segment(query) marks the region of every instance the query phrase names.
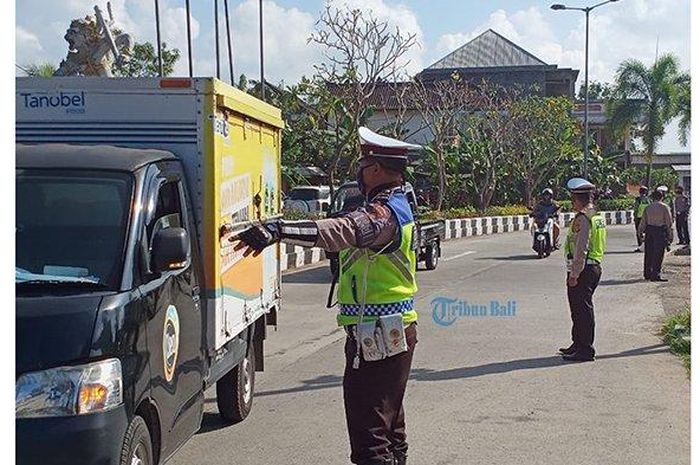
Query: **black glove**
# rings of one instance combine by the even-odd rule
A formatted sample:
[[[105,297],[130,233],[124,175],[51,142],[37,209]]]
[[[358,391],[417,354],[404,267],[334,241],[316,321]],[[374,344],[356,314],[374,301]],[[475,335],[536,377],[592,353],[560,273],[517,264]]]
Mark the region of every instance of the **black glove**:
[[[241,243],[235,247],[235,250],[239,250],[247,246],[251,249],[243,253],[247,256],[253,250],[255,257],[266,247],[280,241],[281,237],[280,230],[280,225],[278,220],[273,220],[264,222],[252,226],[237,234],[229,239],[230,242],[241,241]]]

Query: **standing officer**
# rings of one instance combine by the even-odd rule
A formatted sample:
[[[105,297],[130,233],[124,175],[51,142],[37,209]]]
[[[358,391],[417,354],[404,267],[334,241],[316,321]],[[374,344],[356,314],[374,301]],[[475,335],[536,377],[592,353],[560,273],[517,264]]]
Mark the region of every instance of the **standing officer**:
[[[644,267],[644,278],[651,281],[667,281],[660,276],[665,250],[673,242],[672,216],[669,207],[661,201],[663,194],[661,190],[657,190],[652,193],[652,202],[645,211],[640,224],[640,235],[644,236],[645,244]]]
[[[635,199],[634,208],[634,219],[635,229],[637,240],[638,245],[634,252],[641,252],[642,241],[639,232],[639,224],[645,209],[650,204],[650,200],[648,196],[648,188],[642,185],[639,189],[639,196]]]
[[[592,298],[601,276],[601,265],[606,246],[607,238],[604,219],[595,209],[592,202],[595,186],[583,178],[573,178],[566,185],[571,192],[573,208],[577,212],[567,234],[565,245],[565,253],[567,260],[567,292],[572,322],[572,345],[559,350],[566,361],[594,361],[595,351],[593,346],[595,325],[594,310]]]
[[[678,235],[679,245],[688,245],[690,240],[688,228],[688,220],[690,205],[690,198],[685,194],[682,186],[676,186],[675,191],[676,196],[674,200],[676,223],[676,229]]]
[[[339,283],[337,296],[340,307],[337,321],[347,332],[345,351],[346,362],[343,385],[345,410],[351,448],[351,462],[360,465],[406,465],[407,451],[403,401],[417,339],[416,324],[418,316],[414,306],[414,295],[417,290],[415,275],[416,264],[414,219],[403,188],[403,175],[407,162],[407,151],[421,147],[376,134],[366,128],[359,128],[363,156],[359,161],[357,176],[358,186],[369,201],[362,207],[336,218],[313,221],[269,221],[245,230],[229,240],[242,242],[235,249],[247,248],[244,254],[258,254],[267,246],[281,240],[292,244],[320,247],[328,251],[339,252]]]

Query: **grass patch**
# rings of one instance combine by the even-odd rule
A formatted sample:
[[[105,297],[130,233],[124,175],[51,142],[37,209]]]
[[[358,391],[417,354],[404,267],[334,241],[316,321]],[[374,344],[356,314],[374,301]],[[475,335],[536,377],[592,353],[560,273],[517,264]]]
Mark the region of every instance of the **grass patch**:
[[[691,322],[690,313],[690,309],[686,308],[685,310],[667,319],[662,326],[662,333],[665,344],[668,344],[672,352],[680,357],[689,374],[690,370]]]

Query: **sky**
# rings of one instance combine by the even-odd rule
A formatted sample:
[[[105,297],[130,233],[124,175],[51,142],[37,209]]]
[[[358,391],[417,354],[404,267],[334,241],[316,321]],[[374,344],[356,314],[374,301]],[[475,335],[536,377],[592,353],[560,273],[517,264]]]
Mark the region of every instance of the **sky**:
[[[410,73],[418,72],[489,28],[503,35],[547,63],[584,70],[585,16],[581,11],[551,11],[548,1],[520,0],[264,0],[265,54],[266,80],[291,83],[313,72],[313,64],[320,60],[322,51],[308,41],[320,11],[328,1],[368,11],[406,33],[416,34],[419,45],[408,53]],[[677,55],[684,71],[690,68],[690,0],[619,0],[591,11],[589,71],[589,80],[611,81],[620,62],[631,57],[651,65],[656,55],[670,52]],[[106,10],[106,0],[23,0],[16,3],[16,63],[22,65],[47,62],[57,65],[67,52],[67,44],[62,37],[72,19],[91,14],[96,3]],[[258,18],[258,0],[228,0],[231,11],[235,74],[244,73],[252,78],[259,77]],[[192,0],[194,70],[196,75],[214,75],[215,68],[214,0]],[[154,0],[111,0],[117,27],[131,34],[137,42],[155,40]],[[184,0],[160,0],[162,38],[169,45],[180,49],[183,56],[176,68],[176,74],[187,74],[185,18]],[[673,124],[661,144],[660,151],[682,151]],[[567,6],[585,6],[596,2],[569,0]],[[227,62],[222,62],[222,78],[228,79]],[[225,31],[223,21],[223,0],[219,0],[221,11],[221,31]],[[226,48],[222,33],[221,51],[224,60]],[[577,86],[584,82],[582,71]]]

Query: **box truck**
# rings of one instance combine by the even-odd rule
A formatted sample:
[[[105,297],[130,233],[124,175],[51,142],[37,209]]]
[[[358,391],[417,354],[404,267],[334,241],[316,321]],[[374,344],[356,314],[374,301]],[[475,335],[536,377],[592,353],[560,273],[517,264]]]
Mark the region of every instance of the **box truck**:
[[[263,347],[267,325],[276,324],[280,298],[280,247],[271,247],[258,257],[242,257],[223,234],[280,214],[280,147],[283,124],[279,110],[213,78],[176,79],[158,78],[123,79],[70,77],[16,79],[16,440],[18,464],[155,464],[164,462],[201,427],[205,390],[215,386],[219,412],[229,422],[243,421],[252,407],[255,371],[263,370]]]

